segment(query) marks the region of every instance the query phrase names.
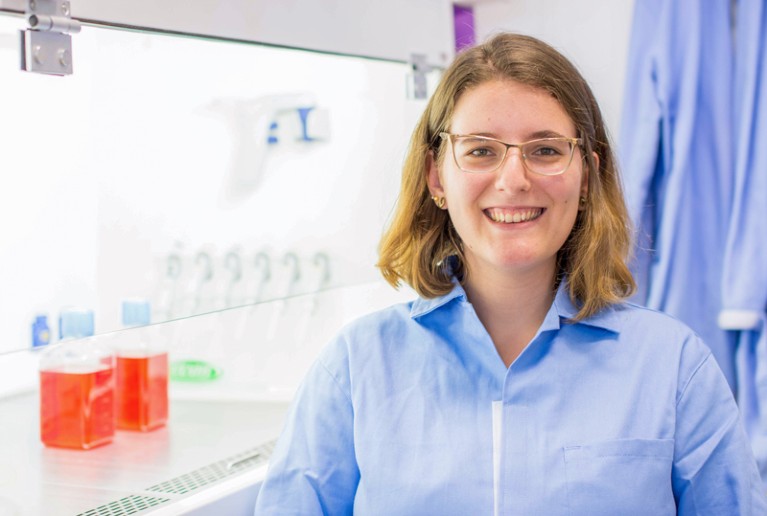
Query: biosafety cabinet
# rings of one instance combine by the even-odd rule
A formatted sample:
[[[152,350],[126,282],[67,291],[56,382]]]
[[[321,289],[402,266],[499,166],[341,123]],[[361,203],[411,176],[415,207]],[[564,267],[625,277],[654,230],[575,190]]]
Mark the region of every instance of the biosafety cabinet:
[[[292,394],[319,350],[345,322],[361,314],[413,296],[408,291],[394,291],[381,281],[375,268],[377,241],[394,207],[409,136],[440,73],[454,53],[452,4],[443,0],[364,2],[352,0],[228,1],[0,0],[0,369],[0,515],[249,514]],[[165,427],[149,432],[117,431],[112,443],[85,451],[44,447],[40,441],[38,369],[41,353],[61,339],[63,314],[89,312],[94,340],[111,347],[133,342],[162,342],[170,356],[170,417]]]

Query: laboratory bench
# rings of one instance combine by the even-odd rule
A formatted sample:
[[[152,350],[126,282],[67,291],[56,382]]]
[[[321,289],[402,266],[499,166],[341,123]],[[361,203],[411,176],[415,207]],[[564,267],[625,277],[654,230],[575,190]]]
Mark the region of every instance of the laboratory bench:
[[[111,443],[87,451],[45,447],[40,441],[38,392],[28,392],[0,398],[0,462],[0,516],[93,516],[205,514],[251,515],[260,484],[265,474],[268,460],[287,413],[289,403],[281,402],[171,399],[168,425],[149,432],[117,431]]]

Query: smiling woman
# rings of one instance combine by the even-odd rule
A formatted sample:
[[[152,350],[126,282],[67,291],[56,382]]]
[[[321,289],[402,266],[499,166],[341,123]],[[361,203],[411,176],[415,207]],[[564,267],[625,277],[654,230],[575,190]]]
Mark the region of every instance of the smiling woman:
[[[623,514],[764,514],[767,504],[732,394],[710,351],[689,328],[668,316],[624,302],[635,286],[626,264],[631,234],[614,159],[597,103],[581,75],[563,56],[537,38],[501,33],[485,43],[462,52],[446,72],[413,133],[394,219],[381,241],[379,267],[390,284],[408,283],[421,297],[366,316],[345,327],[320,356],[298,392],[257,502],[256,514]]]
[[[465,283],[469,273],[464,255],[465,245],[455,227],[456,221],[429,201],[427,190],[428,166],[445,169],[452,164],[445,157],[450,146],[456,155],[456,136],[449,136],[449,147],[442,133],[453,133],[502,139],[492,125],[508,134],[513,129],[527,133],[513,136],[517,142],[548,138],[577,140],[571,151],[577,158],[566,166],[547,169],[548,175],[555,171],[566,177],[580,174],[571,170],[573,166],[585,172],[583,194],[576,199],[582,216],[577,217],[565,245],[561,245],[557,254],[558,277],[567,276],[570,295],[579,302],[579,317],[586,317],[630,295],[634,288],[634,282],[625,264],[630,242],[629,225],[613,154],[599,108],[588,85],[571,63],[548,45],[538,45],[532,38],[516,36],[512,38],[497,38],[460,55],[447,72],[412,137],[410,153],[403,174],[403,194],[392,224],[382,241],[379,264],[384,277],[395,286],[400,280],[412,285],[419,294],[429,296],[445,294],[453,288],[452,278],[440,265],[447,256],[457,256],[456,273]],[[520,159],[532,176],[538,176],[532,154],[526,146]],[[512,166],[515,159],[506,157],[512,147],[497,141],[507,149],[496,165]],[[454,164],[466,172],[469,164],[463,159]],[[476,114],[471,110],[482,107],[483,115]],[[520,99],[518,93],[525,93],[526,99]],[[561,178],[548,183],[568,181]],[[509,177],[499,173],[502,181]],[[506,107],[509,100],[514,107]]]
[[[488,296],[503,298],[505,292],[513,291],[520,283],[534,278],[539,285],[551,285],[556,276],[557,254],[572,231],[579,209],[579,198],[587,198],[589,171],[583,166],[582,151],[571,143],[577,141],[575,125],[554,97],[542,90],[511,80],[493,80],[481,84],[465,92],[457,101],[450,128],[461,134],[480,134],[513,141],[529,142],[521,145],[522,152],[491,153],[489,147],[478,147],[468,154],[459,141],[451,139],[453,159],[447,157],[448,152],[441,152],[439,160],[430,159],[427,181],[431,195],[445,198],[450,220],[460,238],[467,273],[463,284],[473,302]],[[548,288],[550,295],[540,299],[542,305],[537,318],[525,317],[521,322],[530,328],[519,343],[519,351],[534,334],[552,301],[554,289]],[[465,166],[479,169],[475,155],[478,151],[501,158],[476,173],[467,173]],[[559,134],[547,147],[534,138],[541,134]],[[480,282],[493,289],[488,291]],[[579,159],[571,160],[574,153]]]

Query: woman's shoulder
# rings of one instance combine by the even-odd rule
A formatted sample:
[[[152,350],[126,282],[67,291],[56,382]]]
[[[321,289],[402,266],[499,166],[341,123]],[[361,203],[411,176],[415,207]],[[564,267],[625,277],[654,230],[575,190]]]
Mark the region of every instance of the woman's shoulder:
[[[405,331],[414,324],[411,315],[411,311],[415,301],[402,302],[390,305],[384,308],[378,309],[356,317],[342,326],[337,335],[350,341],[356,341],[362,338],[374,336],[378,336]]]
[[[613,304],[609,304],[591,315],[579,320],[574,318],[580,311],[581,305],[572,298],[567,283],[561,285],[555,299],[556,308],[561,318],[571,322],[575,321],[587,327],[605,330],[620,335],[622,340],[644,340],[655,337],[665,337],[665,340],[683,341],[695,336],[695,332],[685,323],[669,314],[637,304],[633,299],[625,299]]]
[[[390,361],[394,355],[402,359],[402,355],[414,351],[410,344],[419,340],[416,334],[421,330],[411,316],[412,302],[400,302],[357,317],[344,324],[322,350],[318,359],[329,371],[357,369],[373,367],[379,368]]]
[[[629,301],[624,301],[611,308],[623,317],[627,323],[652,323],[653,325],[684,332],[693,331],[687,324],[673,316],[660,310],[654,309]]]
[[[649,351],[654,351],[678,354],[683,354],[701,361],[707,358],[711,352],[696,331],[684,322],[665,312],[636,304],[632,302],[623,302],[607,309],[609,312],[602,316],[609,319],[615,330],[620,335],[620,339],[639,346]]]

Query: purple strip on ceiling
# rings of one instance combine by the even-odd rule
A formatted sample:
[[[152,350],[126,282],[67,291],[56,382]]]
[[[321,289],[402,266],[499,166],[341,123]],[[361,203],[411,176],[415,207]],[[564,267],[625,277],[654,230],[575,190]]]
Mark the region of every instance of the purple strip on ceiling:
[[[467,47],[475,45],[475,33],[473,8],[470,6],[462,6],[453,4],[454,16],[455,49],[457,53]]]

